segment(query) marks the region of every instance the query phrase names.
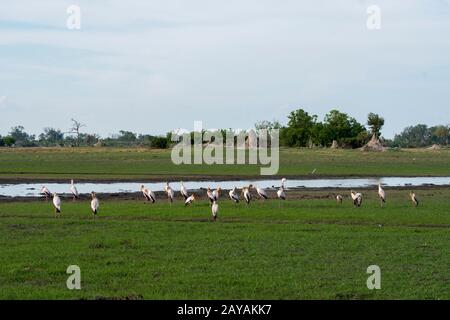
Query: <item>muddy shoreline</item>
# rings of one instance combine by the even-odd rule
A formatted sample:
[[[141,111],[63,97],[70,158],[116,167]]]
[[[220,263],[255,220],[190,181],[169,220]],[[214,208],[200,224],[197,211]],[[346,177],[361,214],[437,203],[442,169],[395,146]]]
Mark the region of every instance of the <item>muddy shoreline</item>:
[[[346,188],[291,188],[286,191],[289,200],[326,199],[334,199],[339,194],[345,198],[350,198],[350,189]],[[106,200],[118,200],[129,201],[144,200],[141,192],[103,193],[98,192],[97,195],[99,199]],[[403,191],[407,193],[411,190],[431,191],[436,190],[450,190],[450,186],[425,185],[416,187],[385,187],[384,190]],[[0,195],[0,202],[28,202],[45,201],[45,197],[9,197]],[[197,189],[195,190],[189,190],[189,194],[195,194],[201,200],[207,200],[206,189]],[[270,200],[277,200],[276,193],[278,189],[274,188],[267,188],[266,191]],[[156,191],[155,194],[158,202],[168,201],[165,192],[161,191]],[[377,193],[377,188],[365,188],[357,188],[357,192],[368,193]],[[220,197],[224,201],[230,201],[228,194],[228,190],[223,189]],[[175,190],[175,201],[179,202],[184,201],[178,190]],[[81,194],[79,201],[91,200],[90,194]],[[72,196],[68,194],[64,194],[59,196],[65,201],[72,201]],[[258,197],[253,189],[252,193],[254,200],[258,201]]]

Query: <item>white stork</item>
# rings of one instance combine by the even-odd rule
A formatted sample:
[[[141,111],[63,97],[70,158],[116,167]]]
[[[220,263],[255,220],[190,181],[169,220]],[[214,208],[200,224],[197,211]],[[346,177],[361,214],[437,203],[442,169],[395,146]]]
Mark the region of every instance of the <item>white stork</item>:
[[[46,200],[49,201],[47,200],[53,196],[52,194],[46,186],[42,186],[40,193],[44,195],[45,195]]]
[[[415,207],[419,206],[419,201],[416,195],[412,190],[410,193],[410,197]]]
[[[74,181],[72,178],[71,183],[70,190],[73,196],[73,201],[74,201],[79,198],[79,194],[77,189],[75,185],[74,186]]]
[[[183,181],[181,181],[181,183],[180,192],[183,197],[185,201],[187,200],[189,196],[188,195],[187,189],[185,187],[183,183]]]
[[[233,189],[229,191],[229,196],[231,200],[235,203],[239,203],[239,196],[237,192],[237,188],[235,186]]]
[[[382,208],[383,206],[386,202],[386,193],[381,186],[381,183],[379,183],[378,186],[378,193],[381,203]]]
[[[360,193],[355,193],[352,189],[351,193],[351,197],[353,201],[354,206],[357,207],[361,207],[362,203],[362,194]]]
[[[189,205],[196,200],[195,195],[192,195],[188,197],[185,201],[185,206],[188,206]]]
[[[92,191],[91,194],[92,198],[91,203],[91,209],[93,213],[94,220],[98,212],[99,206],[99,201],[97,197],[96,198],[96,193]]]
[[[217,202],[215,200],[212,205],[212,209],[211,207],[213,219],[214,223],[216,221],[219,210],[219,206]]]
[[[60,217],[61,213],[61,198],[55,193],[53,193],[53,203],[55,210],[55,217]]]
[[[336,196],[336,200],[338,204],[342,204],[343,202],[343,196],[339,194]]]

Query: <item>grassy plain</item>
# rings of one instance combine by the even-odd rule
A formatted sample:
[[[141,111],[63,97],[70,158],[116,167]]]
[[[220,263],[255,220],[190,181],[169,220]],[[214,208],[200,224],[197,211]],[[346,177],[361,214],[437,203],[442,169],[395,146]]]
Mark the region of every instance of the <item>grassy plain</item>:
[[[342,206],[336,204],[330,192],[312,192],[310,199],[286,201],[281,207],[277,200],[262,202],[256,201],[248,207],[242,203],[235,205],[224,199],[220,203],[219,222],[210,223],[210,207],[203,199],[186,208],[179,201],[170,207],[163,199],[154,205],[146,204],[141,200],[102,201],[98,220],[92,221],[88,201],[73,202],[63,198],[63,213],[60,219],[54,219],[51,203],[40,200],[21,202],[0,202],[0,299],[97,299],[102,298],[127,299],[450,299],[450,258],[448,249],[450,244],[450,189],[432,190],[416,190],[424,205],[417,208],[412,207],[408,199],[408,192],[390,190],[388,206],[381,209],[375,191],[366,191],[363,208],[355,209],[347,198]],[[69,291],[66,287],[66,267],[76,264],[81,268],[82,290]],[[380,266],[382,273],[382,290],[368,290],[366,268],[374,264]]]
[[[138,148],[127,149],[115,148],[30,148],[16,149],[0,148],[0,180],[7,181],[13,179],[20,179],[65,180],[69,178],[80,180],[132,180],[177,178],[182,177],[186,180],[209,177],[230,177],[255,176],[260,174],[259,165],[174,165],[171,161],[171,150],[157,150]],[[280,152],[280,166],[279,175],[290,177],[308,176],[315,169],[315,176],[450,176],[450,149],[434,150],[402,150],[377,153],[354,150],[306,149],[282,148]]]

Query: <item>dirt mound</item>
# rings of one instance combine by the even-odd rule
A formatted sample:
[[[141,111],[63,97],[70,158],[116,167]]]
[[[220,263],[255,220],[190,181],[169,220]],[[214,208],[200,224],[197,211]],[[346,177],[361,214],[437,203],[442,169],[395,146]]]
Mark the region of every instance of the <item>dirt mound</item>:
[[[364,146],[360,149],[363,151],[373,151],[382,152],[386,150],[386,149],[382,144],[380,140],[374,135],[370,141]]]
[[[435,144],[432,144],[434,145],[428,148],[430,150],[439,150],[443,148],[439,145]]]

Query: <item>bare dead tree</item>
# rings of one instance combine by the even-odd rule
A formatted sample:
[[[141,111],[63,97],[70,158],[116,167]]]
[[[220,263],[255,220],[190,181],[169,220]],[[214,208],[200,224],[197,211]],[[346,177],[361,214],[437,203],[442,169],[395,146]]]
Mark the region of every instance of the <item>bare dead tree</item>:
[[[69,133],[75,134],[76,136],[76,146],[78,147],[80,144],[80,137],[81,133],[80,130],[82,127],[86,127],[86,125],[72,118],[71,120],[72,122],[72,126],[70,129]]]

